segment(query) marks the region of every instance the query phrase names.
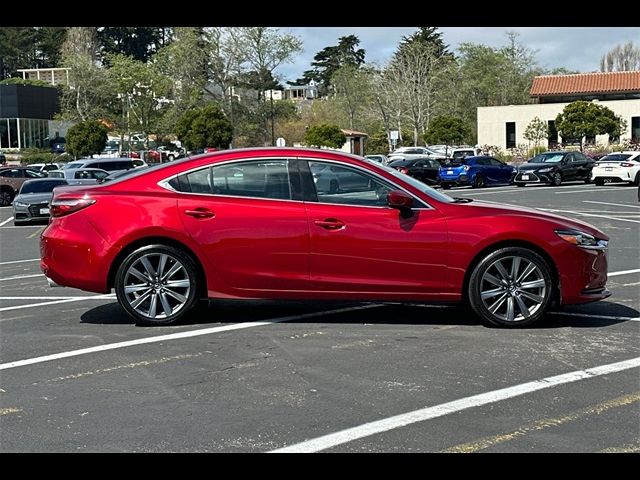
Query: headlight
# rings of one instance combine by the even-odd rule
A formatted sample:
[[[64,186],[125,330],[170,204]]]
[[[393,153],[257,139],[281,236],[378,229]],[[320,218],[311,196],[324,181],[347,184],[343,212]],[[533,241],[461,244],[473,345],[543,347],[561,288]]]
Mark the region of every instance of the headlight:
[[[19,207],[28,208],[29,206],[29,204],[21,203],[23,202],[18,202],[14,201],[13,204],[15,206]]]
[[[598,239],[592,235],[587,233],[575,230],[555,230],[555,233],[561,238],[569,243],[586,249],[603,250],[608,247],[608,242],[604,240]]]
[[[547,168],[546,168],[538,170],[539,173],[548,173],[552,171],[554,169],[551,167]]]

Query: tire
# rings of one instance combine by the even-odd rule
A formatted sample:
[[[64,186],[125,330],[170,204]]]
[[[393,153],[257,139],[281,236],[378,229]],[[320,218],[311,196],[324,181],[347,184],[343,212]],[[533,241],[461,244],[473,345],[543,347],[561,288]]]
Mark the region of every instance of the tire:
[[[14,196],[12,192],[7,189],[2,189],[0,192],[0,207],[5,206],[7,206],[11,205]]]
[[[640,171],[637,173],[633,182],[633,186],[640,186]]]
[[[595,185],[598,186],[604,186],[605,182],[604,179],[600,178],[596,178],[594,181]]]
[[[526,183],[516,183],[516,186],[519,187],[525,187],[526,185]]]
[[[562,176],[560,172],[556,172],[553,176],[552,178],[551,185],[556,186],[560,186],[562,183]]]
[[[445,189],[446,190],[451,188],[451,185],[449,184],[445,184],[447,183],[441,185],[443,189]]]
[[[530,325],[541,319],[553,301],[553,285],[550,267],[540,255],[528,249],[520,247],[507,247],[489,253],[478,264],[470,277],[467,296],[470,305],[487,325],[503,327],[520,327]]]
[[[475,176],[472,186],[474,188],[481,188],[485,186],[485,181],[482,175],[479,174]]]
[[[118,301],[122,307],[135,321],[139,325],[167,325],[177,322],[197,305],[199,298],[198,291],[197,272],[193,259],[183,251],[167,245],[156,244],[139,248],[126,257],[119,267],[115,279],[115,288]]]

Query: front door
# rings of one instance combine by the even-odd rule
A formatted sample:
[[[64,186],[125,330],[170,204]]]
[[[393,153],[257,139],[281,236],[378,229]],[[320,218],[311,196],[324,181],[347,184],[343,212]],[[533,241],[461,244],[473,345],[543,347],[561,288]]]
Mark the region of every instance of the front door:
[[[360,169],[329,163],[339,187],[335,192],[325,188],[317,188],[317,202],[305,202],[309,224],[310,240],[310,283],[312,288],[323,291],[372,293],[372,298],[383,293],[409,295],[413,293],[435,293],[442,292],[447,281],[447,227],[443,216],[435,209],[423,207],[415,209],[413,216],[404,219],[398,210],[387,207],[387,192],[398,188]],[[349,179],[349,185],[354,175],[362,177],[358,185],[369,184],[368,189],[350,189],[340,182],[342,178]],[[309,161],[311,172],[328,168],[322,161]]]
[[[289,178],[288,159],[255,159],[206,167],[180,176],[178,188],[185,194],[179,196],[178,209],[186,229],[193,239],[201,246],[210,264],[225,285],[237,289],[262,291],[285,290],[305,290],[308,285],[308,259],[309,245],[307,220],[303,202],[292,198]]]

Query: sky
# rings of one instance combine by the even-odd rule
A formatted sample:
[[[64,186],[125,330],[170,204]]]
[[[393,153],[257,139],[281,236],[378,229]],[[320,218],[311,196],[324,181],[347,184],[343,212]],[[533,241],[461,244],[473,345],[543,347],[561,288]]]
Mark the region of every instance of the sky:
[[[519,33],[519,40],[521,44],[535,52],[538,64],[545,68],[563,67],[580,72],[591,72],[599,70],[599,63],[602,56],[617,45],[631,41],[640,47],[640,27],[491,27],[479,26],[477,27],[441,27],[443,41],[455,52],[459,44],[464,42],[479,43],[494,47],[501,47],[507,43],[506,32],[511,31]],[[416,31],[419,27],[401,27],[280,27],[281,32],[288,32],[298,36],[303,40],[304,52],[296,57],[293,62],[282,66],[277,71],[284,80],[294,80],[301,77],[303,71],[308,69],[315,54],[327,46],[336,45],[339,37],[355,34],[360,40],[360,47],[366,50],[365,61],[383,64],[389,60],[402,38]]]

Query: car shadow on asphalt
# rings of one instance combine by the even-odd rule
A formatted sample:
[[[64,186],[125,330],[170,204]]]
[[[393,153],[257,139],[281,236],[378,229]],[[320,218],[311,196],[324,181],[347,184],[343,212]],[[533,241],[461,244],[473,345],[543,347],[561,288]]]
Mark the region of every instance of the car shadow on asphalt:
[[[296,323],[359,324],[435,325],[440,326],[475,326],[484,327],[481,321],[471,310],[458,306],[441,306],[413,303],[400,304],[394,303],[380,303],[250,300],[217,300],[209,302],[203,301],[200,306],[172,327],[212,326],[216,324],[223,324],[279,320],[286,318],[285,322]],[[629,321],[628,318],[638,318],[639,311],[624,305],[608,302],[601,302],[596,310],[583,307],[575,307],[551,312],[541,321],[525,329],[572,328],[593,328],[604,327]],[[81,315],[81,323],[107,325],[132,325],[134,322],[116,302],[92,308]]]

